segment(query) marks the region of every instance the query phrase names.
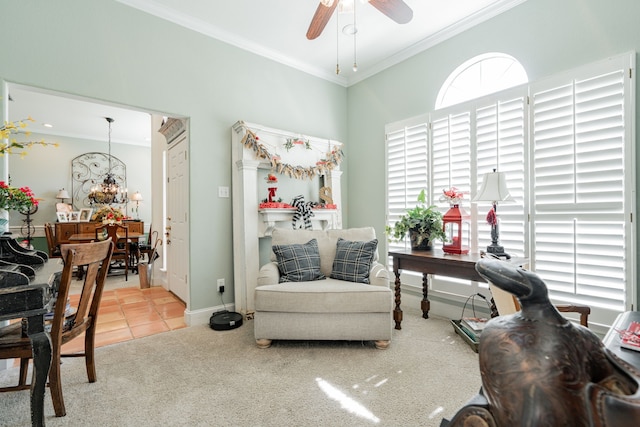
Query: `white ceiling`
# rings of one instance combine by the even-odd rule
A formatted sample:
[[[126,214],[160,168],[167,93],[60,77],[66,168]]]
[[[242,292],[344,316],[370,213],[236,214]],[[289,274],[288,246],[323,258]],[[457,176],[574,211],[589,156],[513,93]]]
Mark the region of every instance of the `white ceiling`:
[[[354,84],[483,21],[527,0],[404,0],[413,11],[413,19],[407,24],[399,25],[363,0],[356,0],[356,25],[358,29],[356,43],[357,73],[352,70],[354,58],[354,38],[336,30],[353,22],[353,13],[334,14],[321,35],[316,40],[308,40],[305,35],[319,0],[246,0],[220,1],[186,0],[116,0],[119,2],[180,25],[327,80],[346,86]],[[13,101],[9,103],[9,120],[21,119],[31,115],[37,122],[29,125],[31,131],[103,141],[107,141],[108,127],[105,117],[113,117],[112,141],[140,145],[149,145],[150,116],[146,113],[78,98],[62,97],[58,94],[10,84],[9,92]],[[335,74],[337,53],[339,52],[340,75]],[[44,123],[51,123],[54,128],[42,129]]]

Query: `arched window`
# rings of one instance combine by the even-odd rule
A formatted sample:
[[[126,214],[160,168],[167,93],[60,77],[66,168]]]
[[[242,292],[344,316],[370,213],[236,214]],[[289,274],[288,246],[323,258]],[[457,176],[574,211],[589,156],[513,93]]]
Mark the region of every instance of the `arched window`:
[[[514,58],[508,55],[500,53],[486,53],[468,60],[451,73],[441,88],[437,98],[435,108],[438,109],[459,103],[485,95],[496,92],[528,82],[527,74],[521,64]]]

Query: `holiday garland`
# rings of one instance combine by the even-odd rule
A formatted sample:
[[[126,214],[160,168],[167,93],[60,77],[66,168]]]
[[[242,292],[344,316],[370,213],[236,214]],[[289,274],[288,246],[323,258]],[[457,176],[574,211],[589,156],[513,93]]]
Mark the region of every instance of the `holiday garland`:
[[[320,159],[315,166],[309,167],[304,167],[299,165],[295,166],[288,163],[283,163],[278,155],[271,154],[264,145],[258,142],[259,137],[249,129],[246,129],[246,133],[242,140],[244,146],[253,150],[258,158],[268,160],[271,164],[272,169],[278,173],[297,179],[311,179],[335,168],[341,163],[344,154],[340,148],[334,147],[331,152],[327,153],[326,158]]]

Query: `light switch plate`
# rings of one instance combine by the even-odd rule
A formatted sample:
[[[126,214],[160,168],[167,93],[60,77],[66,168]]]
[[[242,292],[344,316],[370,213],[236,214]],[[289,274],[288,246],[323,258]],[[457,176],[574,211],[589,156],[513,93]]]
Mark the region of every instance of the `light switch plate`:
[[[218,197],[223,198],[230,198],[229,187],[223,186],[219,186],[218,189]]]

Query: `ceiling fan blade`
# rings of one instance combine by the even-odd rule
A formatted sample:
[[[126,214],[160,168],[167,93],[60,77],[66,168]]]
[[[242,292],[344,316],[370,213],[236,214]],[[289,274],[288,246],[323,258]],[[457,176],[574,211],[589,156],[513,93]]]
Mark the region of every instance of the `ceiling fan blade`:
[[[339,0],[334,0],[330,6],[325,6],[321,1],[319,4],[313,17],[306,35],[307,39],[312,40],[316,38],[321,34],[331,17],[339,2]]]
[[[402,0],[369,0],[370,4],[394,21],[399,24],[405,24],[411,21],[413,16],[413,10]]]

